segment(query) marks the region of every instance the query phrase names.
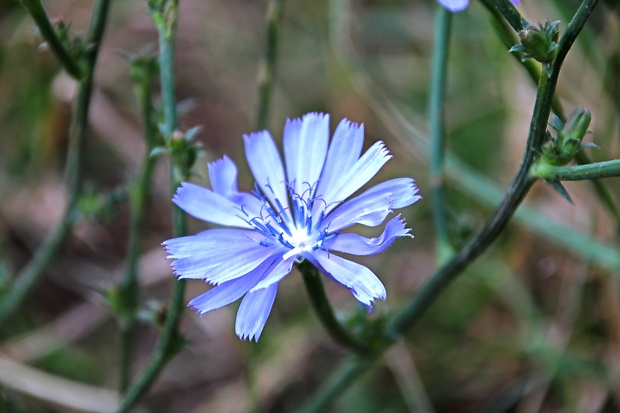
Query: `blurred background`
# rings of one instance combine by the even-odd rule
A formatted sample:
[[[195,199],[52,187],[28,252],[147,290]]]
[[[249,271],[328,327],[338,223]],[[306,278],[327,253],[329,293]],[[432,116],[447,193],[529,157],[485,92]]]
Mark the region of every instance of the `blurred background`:
[[[587,182],[566,183],[574,206],[541,182],[529,193],[524,207],[500,239],[445,292],[416,328],[326,412],[620,412],[620,269],[609,264],[618,258],[620,229]],[[145,149],[138,105],[125,56],[157,51],[157,36],[144,1],[115,1],[98,61],[85,158],[85,208],[93,213],[78,223],[71,238],[21,310],[0,335],[0,412],[111,412],[117,402],[119,338],[117,324],[104,295],[124,274],[129,218],[125,186],[139,171]],[[330,112],[332,128],[344,117],[366,124],[366,147],[382,139],[395,156],[371,183],[399,176],[414,176],[425,199],[402,212],[416,238],[399,240],[383,254],[358,259],[377,273],[387,287],[388,301],[377,303],[372,318],[390,314],[410,299],[436,267],[427,167],[427,107],[436,2],[432,0],[334,1],[285,1],[269,129],[279,141],[285,119],[315,111]],[[327,335],[312,311],[299,275],[294,271],[283,283],[259,343],[240,342],[234,333],[235,304],[200,317],[188,308],[180,327],[189,344],[168,366],[137,412],[293,412],[323,384],[346,355]],[[32,20],[16,0],[0,2],[0,293],[29,261],[62,214],[66,199],[63,172],[75,85],[41,43]],[[457,249],[488,218],[517,169],[523,152],[535,97],[535,85],[496,34],[491,14],[477,1],[467,11],[454,15],[445,113],[450,159],[446,196],[453,244]],[[207,163],[227,154],[240,166],[240,187],[247,190],[254,185],[243,155],[242,134],[257,130],[257,69],[265,47],[267,1],[230,0],[226,1],[181,0],[176,55],[176,77],[182,129],[203,126],[198,138],[204,147],[192,180],[208,186]],[[557,92],[567,113],[579,105],[592,111],[592,133],[584,140],[600,146],[586,151],[594,161],[620,158],[620,8],[615,0],[600,3],[566,60]],[[166,162],[162,157],[156,168],[140,265],[142,315],[133,368],[136,373],[144,367],[159,335],[153,321],[166,306],[174,280],[160,243],[171,237],[171,204]],[[574,0],[524,1],[518,8],[530,22],[562,20],[561,31],[580,3]],[[72,33],[86,31],[93,1],[57,0],[43,2],[50,17],[72,23]],[[360,312],[349,291],[326,280],[330,300],[345,320]],[[603,183],[619,205],[620,180],[611,178]],[[202,281],[189,281],[187,300],[207,290]],[[191,233],[206,229],[204,222],[190,221]],[[363,229],[365,234],[376,236],[381,232]]]

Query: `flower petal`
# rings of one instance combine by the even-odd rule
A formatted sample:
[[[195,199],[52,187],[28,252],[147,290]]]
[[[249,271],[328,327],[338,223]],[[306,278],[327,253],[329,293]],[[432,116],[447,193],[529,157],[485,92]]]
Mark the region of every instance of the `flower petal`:
[[[276,283],[267,288],[253,292],[249,292],[242,301],[237,313],[235,329],[237,336],[243,340],[253,340],[258,341],[271,310],[277,293],[278,284]]]
[[[283,145],[286,164],[288,181],[298,195],[306,190],[308,185],[312,186],[316,184],[319,179],[326,157],[329,139],[329,115],[316,113],[309,113],[301,119],[288,120],[284,129]]]
[[[217,253],[221,250],[229,249],[229,245],[236,245],[245,248],[259,242],[261,235],[254,231],[246,230],[224,228],[218,229],[207,230],[195,235],[175,238],[166,241],[162,244],[169,254],[168,258],[179,258],[190,257],[199,254],[210,254]]]
[[[275,266],[266,276],[251,289],[251,293],[252,292],[269,287],[273,284],[278,282],[291,272],[293,263],[297,256],[293,256],[285,260],[282,260],[278,263]]]
[[[245,148],[246,156],[251,170],[258,184],[265,195],[271,202],[274,207],[278,207],[275,198],[282,202],[282,207],[288,211],[288,196],[283,165],[277,148],[271,135],[267,131],[263,131],[244,136]]]
[[[192,307],[201,315],[207,312],[227,305],[239,299],[245,294],[265,275],[266,271],[273,263],[269,259],[242,277],[233,280],[227,281],[219,285],[191,300],[188,305]]]
[[[341,177],[346,174],[359,158],[362,150],[364,134],[364,126],[353,123],[344,118],[337,127],[330,144],[327,156],[317,189],[317,196],[324,198],[324,194],[328,192],[334,185],[338,185]]]
[[[203,279],[212,284],[219,284],[223,282],[238,278],[248,273],[273,256],[278,253],[278,249],[271,247],[266,247],[254,243],[254,245],[241,246],[236,244],[229,244],[227,249],[214,254],[210,253],[211,252],[178,259],[171,264],[174,274],[180,279]]]
[[[374,144],[368,151],[341,175],[338,177],[337,182],[334,182],[329,189],[328,187],[322,197],[327,205],[327,212],[336,206],[338,202],[343,201],[365,184],[372,178],[391,157],[383,142],[379,141]]]
[[[244,214],[241,211],[242,204],[238,204],[223,196],[201,186],[186,182],[183,182],[172,199],[175,204],[189,214],[199,219],[216,224],[246,228],[252,228],[240,217]]]
[[[404,236],[413,237],[409,233],[410,229],[406,228],[406,222],[400,219],[400,214],[387,223],[384,231],[380,237],[374,238],[368,238],[352,233],[348,233],[340,234],[325,244],[326,248],[331,251],[336,251],[356,255],[371,255],[379,253],[383,251],[392,244],[395,238]]]
[[[394,209],[402,208],[412,204],[422,198],[418,194],[418,189],[413,179],[409,178],[397,178],[377,185],[369,189],[360,195],[347,201],[338,207],[327,216],[323,222],[322,228],[328,228],[331,233],[355,224],[360,224],[368,226],[376,226],[382,223],[390,212]]]
[[[364,266],[321,250],[317,250],[304,256],[324,273],[351,290],[355,298],[370,309],[375,299],[385,300],[386,296],[386,292],[385,288],[381,282],[371,270]]]
[[[438,0],[439,4],[445,8],[453,12],[459,12],[467,8],[468,4],[469,4],[469,0]]]
[[[208,164],[208,170],[212,188],[214,192],[223,196],[228,197],[229,194],[238,192],[237,181],[238,170],[233,161],[229,157],[225,156],[222,158]]]

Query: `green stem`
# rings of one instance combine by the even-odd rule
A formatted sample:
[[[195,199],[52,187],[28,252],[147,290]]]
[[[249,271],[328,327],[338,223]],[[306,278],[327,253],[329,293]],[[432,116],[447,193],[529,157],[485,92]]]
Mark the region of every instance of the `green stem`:
[[[257,128],[261,130],[266,128],[269,112],[273,86],[273,81],[276,68],[278,40],[279,38],[279,25],[282,18],[284,0],[270,0],[268,6],[266,19],[267,23],[267,34],[265,54],[262,60],[259,64],[258,73],[258,92],[259,98],[258,107]]]
[[[530,170],[545,138],[546,127],[561,66],[577,35],[583,26],[598,0],[584,0],[564,35],[560,40],[556,59],[554,60],[550,77],[544,69],[541,75],[525,153],[518,172],[499,207],[491,218],[479,232],[463,248],[453,259],[440,268],[429,280],[409,303],[394,318],[389,326],[392,334],[401,334],[412,327],[451,281],[459,274],[491,244],[505,226],[525,196],[534,181],[530,174]]]
[[[182,339],[178,328],[185,304],[184,296],[186,283],[184,280],[179,280],[174,283],[174,287],[168,312],[161,336],[153,355],[144,371],[129,388],[116,413],[129,412],[135,404],[149,389],[158,377],[165,366],[180,350]],[[163,131],[166,139],[170,139],[177,126],[177,117],[174,75],[174,45],[177,13],[178,9],[178,0],[164,1],[162,10],[153,13],[163,12],[164,19],[155,19],[159,37],[160,50],[159,59],[164,119]],[[173,225],[175,237],[185,236],[187,232],[187,222],[186,215],[178,207],[173,206]],[[171,179],[172,189],[174,192],[181,181],[189,179],[189,172],[171,163]]]
[[[347,331],[337,319],[330,304],[325,292],[318,269],[306,261],[300,263],[297,267],[302,274],[305,285],[313,307],[321,322],[333,339],[344,347],[363,355],[369,354],[370,350],[364,343]]]
[[[45,11],[40,0],[22,0],[22,3],[29,13],[35,22],[43,39],[45,40],[50,50],[68,73],[75,79],[81,79],[85,74],[78,62],[67,49],[58,36]]]
[[[94,72],[100,43],[103,35],[109,8],[110,0],[98,0],[95,4],[88,35],[88,42],[93,46],[88,48],[85,57],[85,70],[84,77],[80,80],[76,99],[73,106],[72,122],[70,127],[67,159],[65,169],[65,181],[67,186],[68,198],[64,214],[60,221],[45,242],[36,253],[33,259],[18,275],[10,289],[2,298],[0,302],[0,331],[4,324],[16,311],[24,300],[41,278],[52,260],[59,251],[72,230],[78,212],[77,208],[82,176],[82,155],[84,142],[87,134],[88,116],[92,92]]]
[[[616,205],[614,199],[608,189],[600,179],[591,179],[589,182],[593,187],[596,194],[608,212],[614,219],[616,223],[617,231],[620,235],[620,211]],[[577,164],[582,165],[588,165],[593,163],[584,151],[579,151],[574,158]]]
[[[530,25],[528,21],[522,17],[518,10],[514,6],[509,0],[489,0],[493,5],[512,27],[515,31],[519,32]]]
[[[599,178],[616,177],[620,176],[620,159],[610,161],[600,162],[585,165],[569,166],[555,166],[547,164],[543,162],[538,163],[532,170],[532,176],[546,180],[552,181],[556,180],[565,181],[587,180]]]
[[[146,145],[142,168],[137,181],[132,184],[130,189],[131,213],[126,273],[120,285],[121,305],[120,323],[121,345],[119,388],[121,393],[125,393],[130,381],[132,358],[132,346],[137,316],[139,296],[138,269],[138,264],[141,248],[143,233],[152,174],[156,158],[152,157],[150,154],[156,143],[156,129],[152,106],[152,90],[156,74],[154,61],[144,60],[144,70],[140,72],[142,76],[136,80],[136,90],[140,103]]]
[[[298,413],[320,413],[326,411],[325,406],[331,401],[342,395],[346,391],[350,384],[362,376],[374,363],[375,359],[361,359],[357,358],[349,361],[338,371],[334,374],[324,386],[325,391],[320,393],[303,406]]]
[[[413,327],[435,300],[455,278],[465,270],[467,266],[483,253],[502,231],[534,182],[530,174],[530,169],[544,141],[546,126],[561,65],[573,42],[598,0],[584,0],[559,43],[558,54],[553,63],[550,77],[544,69],[537,90],[537,95],[525,152],[521,165],[503,200],[493,215],[479,232],[449,261],[438,269],[408,304],[397,313],[386,327],[384,337],[393,337],[386,340],[386,346]],[[354,383],[362,373],[371,366],[370,361],[361,359],[335,374],[334,379],[329,381],[313,400],[321,402],[312,404],[313,409],[304,413],[322,411],[326,405],[341,394],[346,388]]]
[[[512,30],[505,22],[498,10],[491,4],[491,0],[483,0],[481,1],[493,16],[492,23],[498,35],[508,50],[519,41],[514,35]],[[601,181],[597,179],[591,179],[590,183],[599,199],[616,222],[616,226],[620,229],[620,212],[617,207],[614,200],[609,191]],[[533,59],[522,61],[522,53],[511,53],[527,71],[531,79],[538,84],[540,77],[540,65],[537,65]],[[566,116],[558,96],[554,96],[552,107],[553,112],[564,122],[566,122]],[[578,164],[583,165],[593,163],[584,151],[580,151],[575,155],[575,160]]]
[[[450,243],[446,218],[446,210],[444,198],[444,189],[445,171],[444,166],[445,146],[443,106],[444,102],[447,67],[452,13],[442,7],[438,7],[437,12],[435,30],[435,40],[433,50],[433,58],[431,72],[431,84],[429,106],[429,132],[431,140],[430,149],[430,176],[431,194],[433,202],[433,215],[437,237],[437,254],[438,262],[442,262],[452,254],[453,250]]]

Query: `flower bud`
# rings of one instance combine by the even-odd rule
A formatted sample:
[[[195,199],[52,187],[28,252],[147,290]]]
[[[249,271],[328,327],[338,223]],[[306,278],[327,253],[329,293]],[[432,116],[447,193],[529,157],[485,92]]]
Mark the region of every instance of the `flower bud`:
[[[539,27],[534,26],[530,26],[526,28],[519,33],[519,37],[521,41],[521,45],[513,46],[509,52],[520,52],[524,53],[523,60],[534,59],[542,63],[551,63],[555,57],[558,44],[559,32],[559,21],[551,23],[547,20],[544,25],[539,24]]]
[[[552,165],[564,165],[568,163],[582,147],[581,142],[588,130],[591,119],[591,115],[589,111],[582,107],[578,107],[573,111],[554,140],[548,132],[547,141],[542,149],[543,156],[547,162]]]

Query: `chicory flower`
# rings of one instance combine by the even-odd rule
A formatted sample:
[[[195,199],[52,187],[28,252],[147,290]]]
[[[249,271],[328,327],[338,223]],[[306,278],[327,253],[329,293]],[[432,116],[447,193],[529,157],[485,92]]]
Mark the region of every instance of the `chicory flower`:
[[[244,136],[246,157],[256,181],[255,191],[239,192],[237,185],[237,169],[233,161],[226,156],[208,165],[212,189],[189,183],[182,183],[172,201],[190,215],[202,220],[227,227],[207,230],[196,235],[171,239],[163,243],[171,259],[175,260],[171,265],[176,276],[181,279],[202,279],[216,287],[190,301],[189,305],[202,314],[229,304],[244,296],[237,314],[235,331],[241,339],[258,340],[271,310],[280,281],[290,273],[294,263],[307,260],[329,277],[348,288],[356,298],[370,310],[374,299],[386,299],[386,289],[371,269],[334,254],[372,255],[383,251],[398,237],[411,236],[400,215],[390,219],[380,237],[366,238],[343,230],[357,224],[374,227],[380,225],[392,210],[409,206],[420,199],[414,180],[410,178],[396,178],[377,185],[348,200],[355,193],[372,178],[391,157],[383,142],[377,142],[362,155],[364,128],[345,119],[338,125],[330,145],[329,138],[329,115],[310,113],[299,119],[287,120],[283,134],[284,165],[270,132],[263,131]]]

